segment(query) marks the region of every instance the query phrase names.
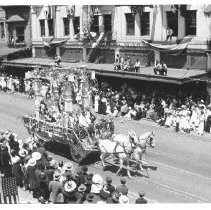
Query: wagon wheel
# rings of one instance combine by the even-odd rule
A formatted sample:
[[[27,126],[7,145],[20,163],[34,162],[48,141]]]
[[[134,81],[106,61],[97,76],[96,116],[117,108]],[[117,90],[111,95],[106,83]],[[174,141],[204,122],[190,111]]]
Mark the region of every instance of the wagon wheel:
[[[81,156],[74,147],[70,147],[70,155],[73,161],[77,163],[81,163],[84,159],[86,157]]]

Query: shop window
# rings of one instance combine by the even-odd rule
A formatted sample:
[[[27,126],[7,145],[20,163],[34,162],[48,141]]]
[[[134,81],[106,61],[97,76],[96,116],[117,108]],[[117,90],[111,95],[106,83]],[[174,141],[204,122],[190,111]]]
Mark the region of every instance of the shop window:
[[[140,20],[141,24],[141,34],[142,36],[146,35],[150,35],[150,13],[148,12],[143,12],[141,16],[141,22]]]
[[[49,36],[54,36],[54,26],[53,19],[48,19],[48,26],[49,32]]]
[[[127,36],[131,36],[135,35],[135,17],[133,17],[131,13],[127,13],[129,14],[125,14],[126,20],[126,34]]]
[[[172,11],[168,11],[167,13],[166,11],[167,21],[167,27],[171,27],[169,28],[173,30],[173,32],[172,36],[178,36],[178,14],[177,10],[174,14]]]
[[[99,33],[99,16],[95,15],[94,17],[93,15],[93,19],[90,29],[93,33],[94,32]]]
[[[185,20],[186,32],[186,36],[191,35],[196,35],[196,10],[188,10],[186,11]]]
[[[45,20],[40,20],[40,33],[41,37],[45,37]]]
[[[73,21],[74,26],[74,30],[75,34],[78,34],[80,31],[80,17],[75,17]]]
[[[24,43],[25,41],[24,31],[24,27],[16,27],[16,41],[14,42],[19,43]]]
[[[64,32],[64,36],[68,36],[70,34],[70,30],[69,26],[70,22],[68,18],[63,18]]]
[[[5,32],[4,23],[2,21],[0,24],[1,35],[1,39],[4,39],[5,37]]]

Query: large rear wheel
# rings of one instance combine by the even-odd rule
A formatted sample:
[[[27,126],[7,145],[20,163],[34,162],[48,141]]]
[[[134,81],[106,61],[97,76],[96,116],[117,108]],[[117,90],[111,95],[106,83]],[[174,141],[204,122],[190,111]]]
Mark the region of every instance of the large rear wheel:
[[[83,161],[85,157],[83,156],[79,153],[78,152],[74,147],[70,147],[70,155],[73,161],[77,163],[81,163]]]

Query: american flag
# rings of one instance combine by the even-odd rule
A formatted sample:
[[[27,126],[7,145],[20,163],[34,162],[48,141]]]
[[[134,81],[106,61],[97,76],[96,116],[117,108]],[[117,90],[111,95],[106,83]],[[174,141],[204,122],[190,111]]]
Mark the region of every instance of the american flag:
[[[15,204],[19,203],[18,190],[16,183],[16,178],[14,177],[0,177],[0,204]]]

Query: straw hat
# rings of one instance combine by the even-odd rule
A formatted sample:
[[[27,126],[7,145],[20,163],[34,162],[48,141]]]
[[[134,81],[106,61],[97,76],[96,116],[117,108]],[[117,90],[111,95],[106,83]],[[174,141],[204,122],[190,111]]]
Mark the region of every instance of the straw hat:
[[[122,204],[129,204],[129,200],[127,196],[125,195],[121,195],[119,198],[119,203]]]
[[[78,192],[82,192],[86,191],[86,186],[82,184],[78,187]]]
[[[25,140],[25,144],[26,142],[28,144],[33,142],[33,139],[30,137],[29,137]]]
[[[37,161],[41,159],[41,154],[38,152],[33,152],[32,154],[32,158],[36,159]]]
[[[103,183],[103,179],[99,174],[95,174],[92,179],[93,183],[98,184],[102,184]]]
[[[145,195],[145,192],[143,191],[141,192],[139,192],[139,196],[142,197],[146,196]]]
[[[57,170],[56,170],[53,176],[54,180],[57,181],[60,179],[61,175],[61,173]]]
[[[70,181],[66,182],[64,186],[64,190],[67,192],[71,192],[75,190],[77,186],[75,182],[73,181]]]
[[[15,137],[13,138],[16,139],[18,135],[15,133],[11,134]]]
[[[70,162],[68,162],[64,164],[63,169],[64,171],[68,171],[73,170],[73,164]]]
[[[28,153],[28,151],[27,150],[22,148],[22,149],[19,150],[19,156],[21,157],[25,157]]]
[[[30,166],[35,166],[37,162],[36,163],[36,159],[32,158],[30,158],[27,165]]]

